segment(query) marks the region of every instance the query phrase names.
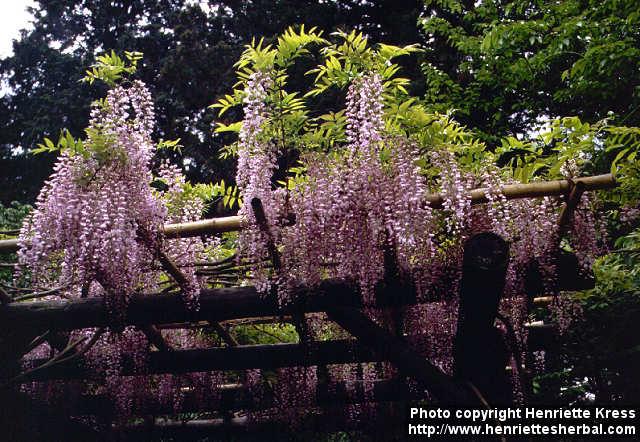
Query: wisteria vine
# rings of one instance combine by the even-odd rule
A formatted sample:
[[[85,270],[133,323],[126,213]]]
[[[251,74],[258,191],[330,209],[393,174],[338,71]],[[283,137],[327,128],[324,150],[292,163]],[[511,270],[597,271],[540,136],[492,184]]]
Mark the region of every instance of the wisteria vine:
[[[525,283],[533,262],[543,278],[545,294],[554,291],[556,257],[560,242],[557,220],[560,203],[550,198],[507,200],[500,189],[509,182],[495,165],[485,163],[475,174],[464,170],[448,146],[420,146],[416,140],[386,129],[383,76],[369,71],[355,77],[346,91],[346,142],[334,156],[308,152],[300,156],[306,172],[294,187],[285,189],[274,182],[279,152],[267,129],[272,119],[268,97],[274,87],[273,73],[257,71],[249,76],[244,93],[244,116],[238,142],[238,166],[236,181],[245,203],[239,211],[249,225],[238,236],[238,260],[250,261],[248,280],[265,296],[276,293],[280,307],[292,302],[294,285],[315,286],[328,277],[355,281],[371,319],[399,334],[418,352],[448,374],[452,372],[463,242],[477,232],[494,231],[511,244],[504,299],[500,306],[504,330],[515,329],[513,392],[522,399],[518,362],[526,352],[529,311]],[[203,199],[182,194],[186,182],[177,167],[163,163],[156,177],[168,187],[163,193],[153,189],[150,162],[152,154],[153,104],[143,83],[133,82],[129,87],[117,86],[92,112],[86,152],[64,151],[39,197],[34,214],[21,232],[20,264],[35,286],[61,286],[69,297],[102,296],[113,313],[122,314],[132,293],[158,290],[161,284],[156,259],[163,246],[170,243],[169,258],[180,268],[189,284],[181,288],[189,308],[197,308],[200,281],[194,264],[206,254],[207,244],[200,238],[162,239],[163,223],[198,220],[205,208]],[[375,380],[397,378],[396,370],[385,364],[345,364],[329,367],[306,366],[282,368],[271,374],[256,369],[234,374],[216,372],[151,375],[145,374],[145,356],[151,345],[143,331],[129,327],[106,331],[85,357],[86,364],[104,383],[119,414],[129,416],[149,402],[178,414],[189,409],[189,400],[215,408],[220,402],[222,385],[233,382],[244,386],[254,399],[271,396],[273,408],[249,414],[252,422],[274,417],[292,423],[313,412],[321,377],[330,390],[344,383],[347,393],[355,395],[356,385],[363,390],[364,404],[349,404],[342,410],[353,421],[372,419],[377,410],[372,401]],[[590,201],[584,195],[565,246],[572,246],[585,269],[601,251],[603,232],[589,209]],[[405,308],[400,324],[392,324],[387,313],[376,308],[376,288],[394,278],[416,289],[419,304]],[[182,330],[161,330],[161,335],[173,349],[206,348],[214,344],[210,335]],[[552,312],[563,329],[580,313],[564,299],[553,303]],[[488,203],[473,206],[467,190],[477,187],[485,187]],[[47,342],[29,354],[24,362],[56,352]],[[250,201],[260,199],[268,225],[260,225]],[[121,369],[124,359],[133,360],[135,375],[123,377]],[[435,192],[443,196],[442,211],[431,206],[427,197]],[[81,330],[72,338],[89,339],[97,330]],[[44,394],[37,383],[23,388],[35,395]],[[541,353],[537,355],[535,367],[544,366]],[[274,247],[279,255],[278,265],[272,261]],[[284,222],[293,214],[296,223]],[[427,166],[436,174],[427,175]]]

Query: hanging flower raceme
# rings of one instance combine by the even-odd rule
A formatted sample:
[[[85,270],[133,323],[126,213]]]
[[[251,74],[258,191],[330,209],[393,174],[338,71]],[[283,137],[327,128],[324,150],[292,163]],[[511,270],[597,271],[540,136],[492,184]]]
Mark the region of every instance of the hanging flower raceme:
[[[71,295],[104,295],[111,311],[122,311],[130,295],[138,288],[152,282],[156,275],[149,271],[159,244],[161,228],[166,214],[163,204],[155,197],[149,184],[151,180],[149,162],[155,149],[151,136],[154,124],[154,107],[149,93],[143,82],[135,81],[128,87],[120,86],[110,90],[105,100],[94,105],[85,143],[81,149],[63,151],[54,168],[54,172],[38,197],[35,211],[21,231],[19,259],[36,285],[54,284],[68,289]]]
[[[347,107],[346,111],[347,123],[347,139],[348,143],[353,155],[358,152],[367,157],[379,151],[382,134],[384,128],[382,95],[383,91],[382,77],[378,74],[371,73],[356,78],[350,86],[347,95]]]
[[[375,73],[369,73],[355,79],[347,92],[347,145],[341,156],[327,158],[317,155],[308,155],[304,159],[307,170],[306,179],[291,192],[291,207],[296,216],[296,224],[283,230],[283,258],[289,278],[311,285],[317,284],[324,277],[348,278],[358,283],[365,304],[374,304],[374,287],[385,277],[385,254],[394,256],[399,266],[417,270],[412,276],[421,281],[429,279],[424,270],[433,255],[432,235],[434,218],[424,199],[427,192],[425,180],[416,164],[418,157],[417,149],[409,140],[389,137],[384,133],[382,77]]]
[[[327,158],[311,156],[304,158],[307,169],[307,181],[296,188],[291,195],[291,205],[296,217],[296,224],[283,232],[283,257],[288,277],[307,284],[316,284],[322,277],[331,276],[353,278],[359,283],[364,298],[370,301],[375,283],[384,275],[383,256],[380,242],[385,240],[385,216],[379,186],[384,185],[385,180],[380,162],[380,152],[382,148],[382,85],[380,76],[373,74],[360,77],[350,86],[347,96],[347,132],[348,144],[343,156],[339,158]],[[280,302],[287,302],[287,292],[280,294]]]
[[[245,216],[248,221],[248,228],[240,233],[238,243],[239,257],[250,257],[255,261],[252,269],[255,284],[259,291],[265,293],[271,288],[266,265],[269,259],[267,244],[270,235],[276,242],[283,217],[284,201],[284,190],[273,190],[272,177],[277,165],[277,148],[268,138],[264,129],[268,121],[266,101],[272,81],[267,73],[257,72],[251,75],[245,88],[244,109],[245,114],[238,141],[238,164],[236,181],[244,202],[239,214]],[[268,225],[259,226],[252,208],[251,202],[255,197],[261,201]]]
[[[187,184],[184,176],[178,167],[167,162],[163,162],[160,167],[157,176],[167,187],[161,197],[167,210],[166,223],[184,223],[200,220],[205,210],[205,201],[195,192],[186,192],[184,188]],[[166,239],[169,258],[179,267],[187,282],[185,286],[181,287],[186,304],[193,309],[197,309],[201,284],[196,274],[195,262],[206,260],[207,242],[200,237]]]

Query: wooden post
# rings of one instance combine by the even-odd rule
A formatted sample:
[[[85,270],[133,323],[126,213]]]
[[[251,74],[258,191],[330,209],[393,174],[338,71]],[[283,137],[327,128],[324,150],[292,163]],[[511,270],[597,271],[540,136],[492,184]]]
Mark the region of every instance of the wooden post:
[[[461,381],[470,382],[490,405],[506,405],[512,402],[510,384],[505,371],[508,361],[508,352],[501,333],[494,325],[504,287],[506,271],[509,259],[508,245],[502,238],[492,233],[481,233],[470,238],[465,245],[463,261],[463,273],[460,288],[460,298],[458,324],[454,345],[454,376]]]

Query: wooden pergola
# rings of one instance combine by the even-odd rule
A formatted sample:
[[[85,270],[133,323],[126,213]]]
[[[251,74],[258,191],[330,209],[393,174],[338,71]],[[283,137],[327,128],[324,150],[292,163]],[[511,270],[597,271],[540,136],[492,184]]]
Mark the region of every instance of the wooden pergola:
[[[134,295],[128,305],[122,325],[132,325],[144,330],[155,349],[149,353],[147,374],[238,370],[387,361],[396,366],[398,378],[374,381],[373,394],[365,395],[360,387],[348,394],[345,388],[330,388],[320,381],[317,388],[317,406],[321,409],[329,405],[368,402],[403,402],[428,398],[442,404],[462,406],[484,406],[491,393],[468,387],[487,374],[482,367],[469,367],[467,361],[477,355],[477,343],[488,338],[481,323],[489,319],[492,328],[502,293],[509,256],[506,243],[494,234],[480,234],[469,239],[466,244],[460,298],[460,308],[454,376],[449,375],[415,352],[402,336],[379,325],[364,313],[358,286],[350,281],[329,279],[314,287],[299,286],[294,291],[294,303],[280,307],[275,296],[263,296],[253,287],[238,287],[202,289],[199,310],[188,310],[179,296],[165,294]],[[65,434],[68,440],[99,440],[102,436],[77,422],[72,425],[68,414],[52,410],[16,391],[5,382],[11,378],[13,385],[33,381],[82,379],[89,375],[78,357],[34,361],[35,369],[21,373],[18,365],[24,350],[35,338],[53,338],[75,329],[109,327],[111,318],[102,298],[92,298],[52,301],[18,301],[3,295],[0,310],[0,372],[0,393],[3,404],[15,403],[15,411],[3,413],[0,427],[13,426],[18,438],[27,425],[48,425],[51,435]],[[277,426],[252,425],[234,413],[244,410],[273,408],[274,398],[268,394],[256,400],[245,385],[221,386],[220,419],[184,421],[176,420],[155,420],[147,416],[170,415],[173,411],[158,404],[140,411],[146,422],[118,428],[127,440],[151,440],[162,437],[203,437],[279,430]],[[265,322],[291,321],[298,325],[305,314],[321,312],[351,335],[352,339],[263,345],[239,345],[229,336],[228,326],[236,321],[260,318]],[[504,186],[502,193],[508,199],[565,196],[565,204],[558,221],[559,231],[566,229],[583,192],[614,187],[616,183],[612,175]],[[226,344],[222,347],[176,350],[162,340],[162,328],[196,328],[212,326]],[[164,226],[164,234],[169,238],[201,236],[243,229],[247,221],[237,216]],[[395,278],[390,277],[376,288],[375,308],[399,310],[419,302],[414,287]],[[531,325],[528,330],[529,351],[548,347],[554,340],[553,327]],[[98,415],[106,408],[107,398],[96,395],[83,397],[75,412],[79,415]],[[322,428],[329,431],[329,421],[339,428],[344,424],[317,412],[309,419],[322,422]],[[469,192],[472,205],[488,202],[485,188]],[[0,253],[16,252],[17,240],[0,240]],[[199,411],[200,404],[187,394],[184,403],[185,411]],[[443,197],[431,194],[425,201],[434,208],[442,208]],[[132,361],[124,361],[123,375],[136,374]],[[530,299],[530,305],[548,303],[550,298]],[[20,413],[34,413],[34,419],[16,418]],[[477,308],[477,299],[487,307]]]

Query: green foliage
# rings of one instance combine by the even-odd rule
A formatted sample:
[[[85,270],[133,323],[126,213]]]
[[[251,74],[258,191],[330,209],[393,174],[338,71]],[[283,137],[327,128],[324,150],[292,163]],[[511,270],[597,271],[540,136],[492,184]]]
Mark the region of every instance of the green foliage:
[[[553,120],[544,128],[527,139],[519,139],[515,137],[507,137],[502,140],[502,144],[496,150],[496,154],[500,156],[503,162],[508,162],[512,169],[514,178],[525,183],[542,176],[548,179],[556,179],[563,178],[562,168],[569,163],[573,163],[578,171],[588,174],[597,172],[597,165],[593,162],[602,149],[602,144],[606,142],[607,130],[606,121],[592,125],[582,122],[578,117],[566,117]]]
[[[44,138],[43,143],[38,144],[36,149],[32,150],[32,154],[49,153],[54,153],[63,152],[68,150],[75,154],[80,154],[86,151],[82,140],[73,137],[69,130],[63,129],[60,134],[57,144],[54,144],[52,140],[46,137]]]
[[[23,222],[32,211],[32,206],[14,201],[7,205],[0,204],[0,239],[16,238],[17,234],[22,226]],[[0,282],[11,282],[13,275],[13,267],[0,267]],[[0,262],[11,262],[15,260],[15,254],[6,254],[0,253]]]
[[[286,324],[262,324],[240,325],[233,328],[233,334],[240,344],[244,345],[261,344],[272,344],[286,342],[293,343],[298,342],[298,335],[295,328],[292,324],[284,323]]]
[[[313,44],[322,44],[327,42],[322,36],[322,32],[317,31],[315,27],[305,31],[303,24],[297,32],[291,26],[278,37],[276,45],[270,44],[265,44],[263,38],[257,41],[253,39],[251,44],[246,46],[245,50],[238,61],[235,65],[241,78],[247,78],[252,72],[259,71],[270,71],[280,69],[285,69],[291,66],[297,58],[309,53],[307,47]]]
[[[524,134],[533,127],[540,116],[550,117],[580,115],[582,120],[592,124],[612,116],[618,124],[638,125],[640,121],[640,36],[637,32],[640,21],[640,4],[634,0],[580,1],[576,0],[528,2],[516,1],[484,1],[476,5],[463,2],[426,0],[427,9],[419,23],[427,36],[426,61],[423,66],[427,87],[425,99],[436,110],[445,111],[454,109],[456,118],[480,133],[483,139],[496,146],[503,135]]]
[[[160,140],[157,144],[157,149],[160,150],[165,149],[173,151],[178,153],[182,153],[182,147],[183,147],[180,143],[180,138],[173,140],[168,140],[160,139]]]
[[[8,234],[4,233],[19,230],[22,226],[23,221],[31,211],[32,207],[27,204],[22,204],[16,201],[14,201],[6,206],[0,203],[0,232],[0,239],[7,237],[15,237],[13,233]]]
[[[237,185],[226,185],[223,179],[216,183],[193,183],[187,182],[183,183],[179,192],[171,194],[170,198],[162,191],[164,186],[168,186],[170,184],[156,176],[152,184],[161,191],[161,195],[163,196],[170,215],[175,215],[180,213],[181,208],[185,206],[188,202],[198,198],[210,207],[221,201],[222,206],[227,209],[235,209],[242,205],[242,200],[239,198]]]
[[[85,158],[93,157],[97,162],[99,166],[114,160],[121,161],[126,161],[126,156],[123,150],[115,147],[116,143],[112,135],[98,127],[91,127],[84,129],[88,139],[75,139],[67,129],[63,129],[60,134],[57,144],[54,144],[52,140],[46,137],[43,143],[37,145],[39,147],[31,152],[35,154],[46,153],[59,153],[66,152],[72,155],[79,155]],[[173,147],[177,146],[177,141],[173,142],[165,142],[161,141],[159,145]]]
[[[233,91],[223,96],[210,107],[217,109],[220,117],[242,103],[246,81],[252,73],[258,71],[267,72],[274,81],[267,100],[270,110],[270,116],[264,131],[266,137],[273,140],[280,148],[282,152],[318,150],[327,151],[345,141],[346,118],[343,111],[314,112],[312,99],[318,99],[344,89],[357,76],[365,72],[376,71],[384,78],[385,98],[391,111],[395,109],[405,114],[397,118],[398,130],[402,130],[401,119],[409,124],[424,116],[424,109],[408,97],[407,87],[410,81],[396,76],[401,67],[392,61],[399,57],[413,54],[419,51],[417,45],[397,46],[384,44],[370,45],[364,33],[353,31],[349,33],[341,31],[330,34],[334,41],[330,41],[322,37],[322,33],[314,28],[307,31],[301,26],[298,32],[290,28],[277,38],[277,44],[269,45],[262,40],[254,41],[247,47],[236,65],[238,80]],[[303,91],[290,91],[290,73],[302,58],[320,61],[317,66],[307,71],[307,78],[313,82]],[[242,122],[217,122],[216,133],[239,133]],[[221,159],[235,155],[236,145],[234,141],[220,150]],[[411,113],[420,115],[411,118]],[[407,101],[407,106],[399,107]],[[317,50],[312,52],[314,46]]]
[[[124,75],[132,75],[137,70],[137,64],[143,57],[143,53],[132,51],[125,51],[126,62],[112,50],[110,53],[96,57],[96,63],[93,64],[90,69],[86,71],[86,76],[81,80],[92,85],[95,80],[102,80],[111,88],[120,81]]]
[[[217,183],[212,186],[211,198],[219,198],[225,208],[231,209],[242,206],[242,201],[239,197],[238,189],[236,185],[226,185],[224,179],[222,179]]]
[[[596,279],[596,288],[576,295],[584,311],[584,320],[574,328],[566,339],[565,364],[571,368],[571,376],[561,385],[568,385],[576,379],[589,379],[589,385],[584,387],[586,391],[595,392],[597,402],[637,403],[640,398],[640,390],[637,383],[638,366],[640,368],[640,338],[637,333],[637,325],[640,320],[640,227],[636,229],[616,241],[616,249],[610,254],[598,259],[593,267]]]
[[[336,43],[327,45],[321,49],[325,61],[307,73],[315,75],[314,86],[305,96],[316,96],[333,87],[344,88],[357,76],[362,73],[371,71],[379,73],[385,81],[385,89],[388,94],[399,93],[407,96],[407,87],[409,80],[405,78],[394,78],[395,74],[400,70],[400,66],[391,62],[398,57],[411,54],[419,51],[418,45],[414,44],[401,47],[379,43],[375,49],[369,45],[367,37],[355,30],[349,33],[341,31],[331,34],[339,39]]]
[[[618,187],[599,194],[603,200],[618,205],[632,205],[637,203],[640,192],[640,168],[637,159],[640,148],[640,128],[611,125],[608,118],[592,124],[582,121],[576,117],[565,117],[552,120],[542,129],[526,138],[506,137],[501,140],[501,145],[494,150],[500,163],[508,165],[513,178],[524,183],[540,178],[551,179],[560,179],[564,177],[563,170],[568,165],[583,175],[591,175],[610,172],[617,178]]]

